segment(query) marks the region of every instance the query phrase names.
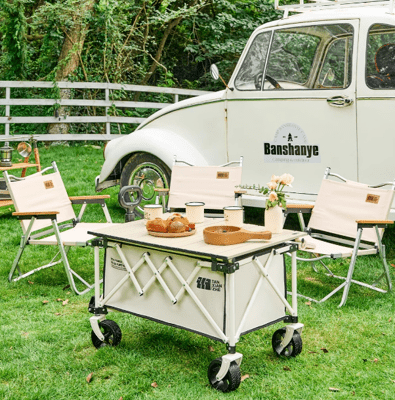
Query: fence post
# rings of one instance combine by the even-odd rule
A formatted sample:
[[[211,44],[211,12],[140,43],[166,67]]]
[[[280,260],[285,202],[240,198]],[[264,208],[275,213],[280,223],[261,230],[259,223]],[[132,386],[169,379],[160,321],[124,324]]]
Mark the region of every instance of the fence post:
[[[11,93],[11,89],[10,87],[6,87],[6,99],[8,104],[11,96],[10,93]],[[9,136],[10,132],[10,125],[11,124],[7,123],[5,125],[5,135],[8,136]],[[10,117],[10,105],[6,105],[5,110],[5,117]]]
[[[106,134],[109,138],[108,140],[111,140],[111,136],[110,138],[111,133],[111,124],[110,122],[106,122]],[[107,88],[105,90],[105,100],[108,101],[110,100],[110,90],[111,89]],[[108,111],[110,107],[107,107],[105,108],[106,116],[108,119]]]
[[[177,103],[179,100],[179,96],[180,95],[176,94],[174,96],[174,103]]]

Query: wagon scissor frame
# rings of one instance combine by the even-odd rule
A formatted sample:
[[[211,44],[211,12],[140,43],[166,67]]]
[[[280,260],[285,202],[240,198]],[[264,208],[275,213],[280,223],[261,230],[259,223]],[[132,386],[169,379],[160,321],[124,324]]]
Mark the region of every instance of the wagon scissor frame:
[[[293,356],[300,353],[302,324],[298,323],[296,287],[296,244],[292,241],[305,233],[284,230],[269,241],[257,240],[230,246],[212,246],[204,243],[202,233],[205,226],[218,225],[218,220],[208,219],[199,226],[196,234],[185,238],[167,239],[149,236],[141,220],[94,232],[98,239],[93,242],[95,249],[95,295],[90,304],[90,310],[94,315],[90,320],[92,328],[92,340],[97,348],[106,343],[116,344],[120,341],[121,331],[113,321],[106,320],[107,309],[114,309],[194,332],[222,342],[227,345],[228,354],[212,362],[208,371],[210,383],[219,390],[228,391],[236,389],[240,382],[241,353],[236,352],[236,345],[241,335],[281,321],[290,322],[288,326],[277,331],[273,337],[273,348],[279,354]],[[284,253],[292,253],[292,302],[288,303],[287,296]],[[103,279],[103,293],[100,292],[100,273],[99,246],[105,246],[105,261]],[[257,230],[263,228],[252,225],[245,226]]]

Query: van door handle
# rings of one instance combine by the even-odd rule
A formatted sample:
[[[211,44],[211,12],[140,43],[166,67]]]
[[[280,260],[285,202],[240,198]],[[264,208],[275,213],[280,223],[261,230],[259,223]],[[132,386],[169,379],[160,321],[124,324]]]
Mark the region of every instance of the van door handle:
[[[349,98],[348,96],[338,95],[339,96],[334,96],[327,99],[328,104],[334,107],[345,107],[349,106],[353,103],[353,99]]]

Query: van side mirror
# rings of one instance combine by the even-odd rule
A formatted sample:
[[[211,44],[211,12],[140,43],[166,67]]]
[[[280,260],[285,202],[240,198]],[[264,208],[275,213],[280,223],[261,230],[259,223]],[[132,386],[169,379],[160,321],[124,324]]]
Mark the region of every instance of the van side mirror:
[[[210,67],[210,71],[211,75],[214,80],[218,80],[219,78],[219,71],[217,66],[215,65],[217,64],[212,64]]]
[[[212,76],[214,80],[218,80],[219,77],[223,83],[226,87],[228,89],[232,91],[235,89],[233,88],[229,88],[229,87],[226,83],[222,77],[219,73],[218,67],[214,64],[213,63],[210,67],[210,71],[211,75]]]

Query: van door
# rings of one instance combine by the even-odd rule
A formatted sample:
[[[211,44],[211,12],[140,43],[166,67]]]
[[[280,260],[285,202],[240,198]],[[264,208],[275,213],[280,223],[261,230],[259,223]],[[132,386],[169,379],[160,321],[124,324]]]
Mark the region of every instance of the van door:
[[[229,159],[234,159],[240,155],[244,155],[243,178],[244,183],[266,185],[272,174],[279,175],[286,172],[295,176],[293,187],[299,199],[305,198],[304,194],[317,194],[326,167],[331,166],[333,171],[352,179],[357,179],[357,154],[355,90],[357,34],[358,30],[358,19],[339,23],[315,23],[292,25],[259,31],[254,34],[244,52],[230,83],[234,90],[228,92],[227,103]]]
[[[359,177],[361,182],[373,184],[395,180],[395,160],[394,156],[395,146],[395,130],[393,121],[395,106],[395,66],[394,62],[395,54],[395,25],[387,23],[378,23],[361,26],[361,35],[360,54],[366,54],[366,58],[361,56],[361,77],[358,88],[357,109],[358,144],[359,160]]]

